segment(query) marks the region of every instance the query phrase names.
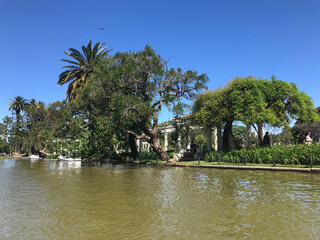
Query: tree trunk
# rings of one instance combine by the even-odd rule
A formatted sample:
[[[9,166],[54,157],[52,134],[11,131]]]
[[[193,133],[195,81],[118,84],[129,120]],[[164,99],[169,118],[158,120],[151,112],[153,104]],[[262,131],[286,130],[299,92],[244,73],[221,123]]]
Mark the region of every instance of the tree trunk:
[[[131,152],[134,159],[135,161],[136,159],[137,155],[138,157],[138,152],[136,144],[136,138],[133,134],[129,134],[129,143]]]
[[[221,125],[219,125],[216,127],[217,131],[217,149],[218,151],[222,150],[223,146],[222,138],[222,134],[221,132],[222,130]]]
[[[212,129],[211,127],[207,127],[206,130],[207,146],[207,152],[211,152],[212,150]]]
[[[257,123],[258,129],[258,134],[259,142],[259,146],[262,146],[263,144],[263,130],[262,123]]]
[[[229,149],[233,149],[235,145],[235,141],[234,138],[232,131],[232,122],[230,127],[229,134]]]
[[[15,153],[20,154],[21,152],[21,135],[20,126],[21,128],[20,124],[21,118],[22,118],[20,113],[18,112],[16,112],[16,118],[15,135]]]
[[[157,112],[154,112],[153,115],[153,124],[151,132],[147,127],[147,123],[148,119],[147,118],[142,120],[141,123],[141,128],[142,130],[148,138],[146,139],[147,141],[151,146],[154,151],[158,154],[162,161],[164,161],[168,162],[169,160],[169,158],[167,154],[162,148],[160,143],[158,140],[158,116]]]
[[[154,151],[160,156],[161,160],[167,162],[169,161],[169,157],[166,152],[161,146],[159,141],[157,139],[153,139],[155,140],[151,143],[150,143]]]
[[[224,128],[223,135],[223,149],[228,150],[231,148],[230,143],[230,139],[232,128],[232,121],[227,121]]]
[[[246,124],[246,131],[247,129],[246,136],[246,147],[249,148],[251,147],[251,124]]]
[[[19,140],[17,139],[16,138],[15,148],[15,152],[16,154],[20,154],[21,152],[21,145]]]

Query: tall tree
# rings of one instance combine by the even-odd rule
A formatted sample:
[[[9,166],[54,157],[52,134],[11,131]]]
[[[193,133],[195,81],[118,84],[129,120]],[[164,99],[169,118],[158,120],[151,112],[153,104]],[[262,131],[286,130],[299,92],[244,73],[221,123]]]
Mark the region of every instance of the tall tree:
[[[229,110],[226,94],[226,88],[220,88],[213,91],[208,91],[204,93],[199,94],[193,105],[192,120],[193,124],[199,125],[205,127],[206,129],[210,129],[214,127],[217,129],[217,136],[218,144],[217,148],[219,149],[223,148],[227,148],[226,143],[222,147],[221,127],[227,120],[232,118],[231,113]]]
[[[256,129],[260,142],[262,143],[263,134],[262,133],[262,124],[267,123],[273,126],[287,126],[293,120],[298,119],[303,122],[312,122],[317,121],[318,117],[314,110],[314,106],[311,98],[304,93],[299,91],[295,84],[290,83],[275,79],[275,77],[271,80],[261,79],[257,79],[253,77],[246,77],[244,78],[236,78],[230,81],[224,89],[223,94],[219,94],[212,92],[206,93],[206,95],[200,95],[195,103],[196,111],[194,111],[194,116],[202,126],[206,127],[207,125],[217,121],[218,116],[225,116],[219,120],[224,121],[224,148],[228,149],[229,136],[228,132],[231,132],[233,121],[241,121],[247,125],[247,137],[251,132],[251,125]]]
[[[20,96],[17,96],[13,98],[15,99],[10,99],[11,101],[9,105],[9,110],[11,110],[15,112],[16,116],[21,116],[21,111],[25,111],[26,110],[29,103],[28,100]]]
[[[65,50],[65,54],[74,59],[73,60],[63,59],[57,59],[58,61],[62,61],[72,64],[60,68],[66,68],[69,70],[66,70],[59,75],[58,85],[60,86],[66,83],[69,83],[66,94],[66,99],[71,100],[76,98],[79,90],[85,86],[88,78],[89,74],[93,72],[95,67],[104,59],[111,50],[107,50],[108,47],[103,47],[105,43],[100,44],[100,42],[96,43],[92,49],[92,44],[91,39],[87,46],[81,46],[83,54],[74,48],[70,48],[68,53]]]
[[[114,56],[114,64],[101,65],[100,70],[93,74],[94,81],[91,81],[91,86],[84,90],[84,98],[90,105],[91,109],[103,107],[106,114],[112,115],[112,121],[116,121],[126,134],[132,134],[139,139],[145,139],[164,161],[168,161],[168,156],[162,148],[158,139],[158,115],[164,106],[173,107],[179,105],[181,99],[194,99],[198,91],[204,88],[208,79],[205,74],[198,75],[195,71],[184,71],[180,68],[176,69],[169,69],[166,62],[150,47],[146,46],[144,50],[140,52],[118,53]],[[127,127],[131,124],[126,124],[132,119],[139,124],[137,128],[131,129]]]
[[[26,125],[26,132],[27,132],[22,148],[31,154],[40,153],[40,150],[43,150],[46,143],[44,138],[45,134],[44,133],[50,131],[48,121],[48,113],[46,105],[42,101],[37,102],[35,99],[31,99],[29,104],[26,110],[26,115],[25,119]]]
[[[28,100],[20,96],[17,96],[13,98],[15,99],[10,99],[11,101],[9,106],[9,110],[11,110],[15,113],[16,117],[16,123],[14,128],[15,142],[15,152],[19,154],[20,154],[21,150],[22,140],[21,132],[22,134],[21,127],[21,121],[22,119],[21,112],[26,110],[29,104]]]

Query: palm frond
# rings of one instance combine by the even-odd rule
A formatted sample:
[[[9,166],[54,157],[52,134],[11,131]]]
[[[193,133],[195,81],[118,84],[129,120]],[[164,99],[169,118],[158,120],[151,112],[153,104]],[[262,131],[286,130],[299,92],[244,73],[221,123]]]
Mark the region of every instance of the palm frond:
[[[80,63],[78,62],[65,59],[55,59],[58,61],[62,61],[67,62],[71,64],[73,64],[79,66],[80,66]]]
[[[97,42],[92,50],[92,57],[95,58],[97,57],[97,53],[100,48],[104,45],[106,44],[104,43],[100,44],[100,42],[98,42],[98,44]]]
[[[81,47],[83,54],[77,50],[73,48],[69,48],[68,52],[64,53],[75,60],[61,59],[56,59],[59,61],[63,61],[72,64],[61,67],[62,68],[69,69],[64,71],[59,75],[58,84],[60,86],[68,82],[70,83],[67,90],[66,95],[67,100],[75,99],[80,89],[84,87],[87,83],[88,76],[93,70],[96,64],[97,64],[112,50],[107,50],[108,47],[103,47],[105,43],[100,44],[100,42],[96,43],[92,49],[92,41],[90,40],[87,46],[83,46]]]
[[[99,50],[99,52],[95,55],[99,56],[103,55],[104,56],[108,54],[109,52],[113,50],[114,49],[110,49],[106,51],[106,49],[108,49],[107,45],[106,47],[103,48]]]
[[[10,99],[11,101],[9,106],[9,110],[12,110],[16,112],[17,115],[18,113],[19,115],[20,111],[25,111],[27,108],[29,104],[28,100],[20,96],[16,96],[16,97],[13,98],[15,99]]]
[[[67,55],[75,59],[81,63],[85,62],[86,60],[84,56],[77,50],[72,48],[69,49],[70,53]]]
[[[66,83],[75,78],[76,78],[76,74],[78,71],[78,69],[75,69],[71,70],[67,70],[63,72],[59,75],[58,85],[60,86]]]
[[[90,51],[84,46],[83,46],[81,47],[83,52],[86,59],[86,62],[89,63],[91,62],[90,56],[91,58],[90,53]]]

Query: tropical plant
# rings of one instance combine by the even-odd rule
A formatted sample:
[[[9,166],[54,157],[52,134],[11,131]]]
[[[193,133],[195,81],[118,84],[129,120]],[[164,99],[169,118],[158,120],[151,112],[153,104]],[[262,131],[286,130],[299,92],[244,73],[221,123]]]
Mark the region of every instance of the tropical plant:
[[[61,59],[57,59],[58,61],[62,61],[72,64],[60,68],[66,68],[69,70],[66,70],[59,75],[58,85],[60,86],[66,83],[69,83],[66,94],[66,99],[71,100],[76,98],[80,89],[85,86],[88,78],[88,75],[94,71],[94,67],[103,60],[103,58],[112,50],[107,50],[108,47],[103,47],[104,43],[100,44],[100,42],[96,43],[92,49],[92,45],[91,40],[85,48],[85,46],[81,46],[83,53],[82,55],[78,50],[70,47],[69,52],[64,53],[75,60]]]
[[[9,110],[13,110],[11,111],[15,112],[16,118],[16,123],[14,128],[15,148],[15,152],[20,153],[21,149],[22,141],[21,121],[22,119],[21,112],[26,110],[29,104],[28,100],[20,96],[17,96],[13,98],[15,99],[10,99],[11,101],[9,106]]]
[[[9,110],[15,111],[16,117],[20,116],[21,111],[25,111],[27,108],[29,104],[28,100],[20,96],[17,96],[13,98],[15,99],[10,99],[11,101],[9,106]]]

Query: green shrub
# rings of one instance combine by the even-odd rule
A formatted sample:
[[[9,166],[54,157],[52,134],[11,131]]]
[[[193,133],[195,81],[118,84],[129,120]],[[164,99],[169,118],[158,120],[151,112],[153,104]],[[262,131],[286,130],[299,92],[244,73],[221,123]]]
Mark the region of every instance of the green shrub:
[[[46,159],[58,159],[58,156],[60,155],[54,154],[50,155],[48,155],[47,154]]]
[[[145,162],[153,160],[160,160],[160,158],[156,152],[142,152],[138,157],[137,159],[140,161],[144,162],[145,160]]]
[[[235,164],[240,163],[274,164],[299,165],[310,165],[312,160],[312,165],[320,165],[320,147],[317,145],[294,145],[292,146],[275,146],[270,148],[266,147],[259,148],[241,149],[234,149],[227,152],[222,151],[214,152],[207,153],[204,158],[205,161],[210,162],[218,162],[220,158],[222,162]]]

